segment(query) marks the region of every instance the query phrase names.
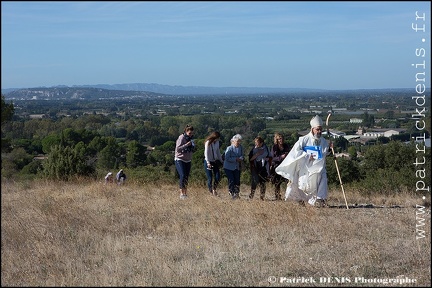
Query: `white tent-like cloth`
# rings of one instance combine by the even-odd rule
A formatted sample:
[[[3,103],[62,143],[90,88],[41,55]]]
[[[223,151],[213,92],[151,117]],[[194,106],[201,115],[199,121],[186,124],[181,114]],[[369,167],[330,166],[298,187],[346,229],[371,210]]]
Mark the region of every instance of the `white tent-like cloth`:
[[[276,168],[275,172],[285,178],[289,180],[286,191],[285,200],[306,201],[313,206],[317,198],[326,199],[328,191],[327,182],[327,175],[325,163],[326,156],[329,150],[329,145],[327,140],[321,137],[317,143],[311,131],[310,133],[302,137],[300,137],[287,156],[280,165]],[[317,146],[314,148],[321,149],[322,159],[309,160],[310,154],[303,149],[308,146]]]

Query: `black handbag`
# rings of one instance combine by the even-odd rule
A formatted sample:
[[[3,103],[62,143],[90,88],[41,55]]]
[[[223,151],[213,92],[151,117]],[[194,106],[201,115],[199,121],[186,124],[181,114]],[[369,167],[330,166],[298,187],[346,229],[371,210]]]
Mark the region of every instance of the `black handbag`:
[[[220,168],[224,165],[223,164],[220,160],[218,160],[210,162],[213,167],[217,167]]]
[[[218,160],[212,161],[209,163],[214,167],[222,168],[223,166],[223,162],[217,159]],[[214,157],[214,153],[212,145],[211,147],[213,155]]]

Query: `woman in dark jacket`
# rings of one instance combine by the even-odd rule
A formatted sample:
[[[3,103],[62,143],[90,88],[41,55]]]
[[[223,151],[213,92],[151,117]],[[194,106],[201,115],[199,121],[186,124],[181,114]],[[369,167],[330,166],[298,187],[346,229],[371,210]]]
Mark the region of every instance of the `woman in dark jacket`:
[[[266,146],[262,137],[259,136],[254,139],[255,146],[250,150],[249,155],[249,160],[252,179],[251,188],[249,199],[253,199],[257,186],[261,187],[260,188],[260,199],[263,200],[265,199],[266,185],[267,180],[268,182],[269,171],[269,167],[272,161],[272,155],[270,149]]]
[[[281,184],[287,180],[275,172],[276,167],[283,161],[288,154],[290,150],[290,148],[288,144],[284,142],[284,139],[282,135],[278,133],[275,133],[274,138],[274,144],[272,148],[272,152],[273,156],[272,163],[270,170],[271,183],[275,186],[275,200],[282,200],[281,193],[280,188],[281,190]]]

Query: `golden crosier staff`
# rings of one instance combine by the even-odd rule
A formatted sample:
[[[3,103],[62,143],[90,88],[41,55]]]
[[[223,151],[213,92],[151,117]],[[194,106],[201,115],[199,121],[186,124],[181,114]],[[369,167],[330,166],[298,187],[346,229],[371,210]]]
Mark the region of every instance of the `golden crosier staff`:
[[[334,150],[333,145],[330,145],[334,159],[337,172],[339,180],[343,194],[347,210],[348,209],[349,209],[347,202],[343,185],[337,162],[337,158],[336,158]],[[332,114],[331,110],[330,112],[329,110],[328,115],[326,120],[327,134],[330,140],[330,132],[328,122],[329,124],[329,119]]]

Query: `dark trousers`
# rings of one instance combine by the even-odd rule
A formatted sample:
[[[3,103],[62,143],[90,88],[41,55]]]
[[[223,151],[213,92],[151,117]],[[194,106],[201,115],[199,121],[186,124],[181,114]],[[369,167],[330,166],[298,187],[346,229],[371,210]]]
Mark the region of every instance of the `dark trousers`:
[[[250,198],[253,198],[254,195],[257,187],[259,186],[260,188],[260,198],[264,198],[265,196],[266,188],[266,184],[267,181],[264,174],[263,176],[263,173],[259,173],[254,169],[252,169],[251,174],[252,178],[251,189]]]
[[[228,180],[228,184],[229,192],[231,195],[237,195],[239,194],[240,186],[240,174],[241,176],[240,170],[237,169],[233,170],[224,169],[225,174]]]
[[[180,160],[175,160],[175,163],[176,169],[179,175],[179,185],[180,189],[182,189],[187,188],[188,184],[188,180],[191,168],[191,162],[184,162]]]
[[[271,181],[275,186],[274,190],[275,192],[275,197],[277,200],[281,200],[282,199],[281,194],[281,186],[283,182],[287,182],[287,180],[285,178],[278,174],[274,173],[272,176],[272,180]]]
[[[207,163],[204,159],[204,167],[207,178],[207,185],[209,192],[213,192],[211,191],[216,190],[220,181],[220,177],[221,177],[220,173],[220,169],[215,164],[212,169],[209,170],[207,164]],[[214,179],[213,177],[214,175]]]

